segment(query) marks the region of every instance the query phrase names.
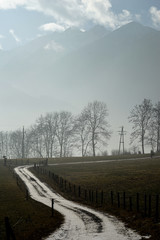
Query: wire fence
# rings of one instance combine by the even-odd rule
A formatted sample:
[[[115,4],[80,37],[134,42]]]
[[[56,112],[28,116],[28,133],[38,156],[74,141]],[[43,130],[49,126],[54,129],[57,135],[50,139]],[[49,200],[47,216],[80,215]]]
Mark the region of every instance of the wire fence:
[[[137,192],[136,194],[132,194],[125,191],[121,191],[117,192],[113,191],[108,192],[104,189],[105,190],[91,189],[85,188],[79,185],[78,186],[73,183],[72,183],[60,176],[50,171],[43,166],[38,165],[34,164],[34,170],[39,174],[47,176],[50,180],[54,182],[60,190],[62,192],[73,197],[75,200],[82,201],[91,205],[102,206],[102,207],[106,205],[110,206],[117,209],[121,209],[135,213],[139,214],[143,217],[145,217],[152,218],[154,222],[159,222],[159,211],[160,205],[159,194],[142,194]]]

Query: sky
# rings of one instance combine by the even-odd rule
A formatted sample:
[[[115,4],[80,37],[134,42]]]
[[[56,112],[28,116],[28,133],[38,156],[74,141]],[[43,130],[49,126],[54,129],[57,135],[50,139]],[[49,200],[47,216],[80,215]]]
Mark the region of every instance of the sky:
[[[39,36],[44,35],[50,32],[59,31],[63,31],[70,27],[77,27],[81,29],[86,30],[97,24],[103,25],[108,29],[113,30],[131,21],[136,21],[159,30],[160,30],[160,0],[0,0],[0,50],[8,50],[23,45]]]
[[[22,46],[39,37],[54,32],[62,32],[69,28],[74,27],[81,29],[83,31],[90,29],[95,25],[101,25],[112,31],[130,22],[135,21],[160,31],[160,0],[0,0],[0,51],[8,51],[17,47]],[[3,130],[3,126],[5,126],[4,130],[16,129],[24,125],[28,127],[40,116],[33,114],[28,117],[26,121],[24,121],[24,117],[19,115],[20,110],[15,108],[12,112],[4,114],[10,116],[12,115],[12,119],[13,125],[8,124],[12,121],[7,121],[6,117],[2,121],[1,117],[0,130]],[[0,112],[6,111],[6,106],[10,104],[8,100],[9,91],[9,87],[6,82],[4,89],[8,89],[5,104],[1,107]],[[42,111],[39,108],[39,112],[44,113],[46,98],[51,96],[44,96],[44,104],[41,105]],[[29,109],[32,104],[32,99],[30,96],[30,102],[25,103]],[[62,104],[65,99],[58,99]],[[38,96],[37,101],[38,103],[41,96]],[[116,133],[117,141],[118,144],[118,133]],[[117,127],[117,132],[120,130],[118,125]],[[2,93],[1,95],[5,94],[1,88]],[[68,110],[73,111],[69,107]],[[48,102],[52,102],[49,99]],[[139,102],[135,102],[136,105]],[[20,101],[16,99],[15,101]],[[127,120],[127,113],[126,118]]]

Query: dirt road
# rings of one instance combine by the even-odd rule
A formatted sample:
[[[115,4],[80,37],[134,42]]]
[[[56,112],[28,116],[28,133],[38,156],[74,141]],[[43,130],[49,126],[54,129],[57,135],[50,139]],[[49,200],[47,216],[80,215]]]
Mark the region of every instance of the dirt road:
[[[46,205],[51,206],[51,199],[54,199],[54,208],[65,216],[65,221],[61,228],[54,233],[45,240],[94,240],[92,239],[99,240],[139,240],[143,238],[135,232],[130,229],[126,228],[123,223],[116,219],[116,218],[109,215],[98,212],[91,209],[72,202],[65,199],[61,196],[52,190],[31,173],[28,168],[23,166],[24,167],[19,167],[15,168],[15,171],[25,183],[29,191],[31,197],[36,200]]]

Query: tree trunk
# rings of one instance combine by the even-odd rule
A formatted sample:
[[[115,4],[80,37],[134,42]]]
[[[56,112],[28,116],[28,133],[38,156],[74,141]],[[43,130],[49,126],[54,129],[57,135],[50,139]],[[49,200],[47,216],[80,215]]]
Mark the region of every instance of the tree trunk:
[[[92,144],[93,154],[94,158],[96,156],[95,151],[95,146],[94,137],[94,133],[92,136]]]
[[[144,137],[142,137],[142,152],[144,155]]]

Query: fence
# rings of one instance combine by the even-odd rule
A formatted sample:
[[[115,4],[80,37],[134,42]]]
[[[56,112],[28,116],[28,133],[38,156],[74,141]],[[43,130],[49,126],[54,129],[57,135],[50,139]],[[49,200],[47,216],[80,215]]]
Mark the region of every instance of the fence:
[[[159,195],[152,194],[142,194],[138,193],[134,194],[130,194],[124,191],[125,192],[113,192],[115,191],[106,192],[105,190],[87,189],[84,188],[80,186],[76,186],[76,185],[68,181],[62,177],[48,170],[42,166],[37,166],[35,163],[34,167],[35,171],[39,174],[45,175],[49,177],[57,186],[60,190],[68,195],[72,196],[75,200],[82,201],[88,204],[93,205],[99,206],[103,207],[108,205],[118,209],[122,209],[128,211],[139,214],[143,217],[148,217],[153,219],[153,221],[158,222],[159,220],[159,206],[160,202],[159,199]]]
[[[15,235],[9,221],[9,218],[7,217],[5,217],[5,222],[6,234],[7,240],[12,240],[10,239],[15,240],[16,240]]]
[[[5,164],[4,166],[8,167],[8,168],[12,174],[15,179],[16,183],[19,188],[24,194],[27,201],[31,199],[30,198],[29,192],[27,186],[26,186],[24,181],[19,177],[14,170],[15,165],[13,164]],[[18,225],[23,219],[22,217],[13,225],[10,224],[10,219],[12,218],[5,217],[4,220],[5,227],[5,231],[4,234],[6,234],[6,240],[16,240],[16,236],[14,232],[15,229],[14,229],[16,225]],[[51,213],[50,211],[51,217],[53,217],[55,216],[54,211],[54,199],[51,199]],[[28,164],[28,159],[27,162]]]

